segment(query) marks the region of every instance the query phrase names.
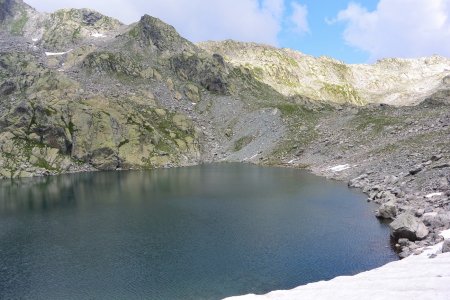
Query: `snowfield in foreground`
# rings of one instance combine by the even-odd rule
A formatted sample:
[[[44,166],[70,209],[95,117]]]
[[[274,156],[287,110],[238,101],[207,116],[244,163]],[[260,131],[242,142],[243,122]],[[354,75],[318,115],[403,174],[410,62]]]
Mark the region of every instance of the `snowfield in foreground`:
[[[248,295],[227,298],[227,300],[282,299],[320,300],[337,299],[355,300],[366,299],[399,299],[446,300],[450,299],[450,253],[440,254],[443,242],[425,250],[422,254],[415,256],[414,255],[402,260],[389,263],[379,268],[351,276],[341,276],[328,281],[317,282],[298,287],[291,290],[271,292],[265,295]],[[441,233],[446,239],[450,239],[450,229]]]

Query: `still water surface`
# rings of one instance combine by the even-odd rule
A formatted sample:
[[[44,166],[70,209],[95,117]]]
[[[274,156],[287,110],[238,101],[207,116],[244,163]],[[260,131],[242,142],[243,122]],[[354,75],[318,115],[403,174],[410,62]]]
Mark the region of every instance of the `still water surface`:
[[[276,289],[287,289],[310,282],[367,270],[396,259],[389,245],[388,229],[373,217],[374,207],[366,202],[363,194],[347,188],[344,184],[323,179],[299,170],[280,168],[266,168],[247,165],[222,164],[163,170],[89,173],[13,181],[0,181],[0,299],[217,299],[227,296],[250,293],[263,293]]]

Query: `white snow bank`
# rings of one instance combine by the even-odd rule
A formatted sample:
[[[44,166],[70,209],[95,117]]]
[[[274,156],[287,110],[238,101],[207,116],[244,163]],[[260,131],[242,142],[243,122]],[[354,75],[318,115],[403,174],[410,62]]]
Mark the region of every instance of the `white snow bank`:
[[[45,55],[48,56],[59,56],[64,55],[71,52],[72,51],[74,50],[72,49],[69,50],[65,52],[45,52]]]
[[[92,33],[91,36],[97,38],[103,38],[107,36],[101,33]]]
[[[450,229],[446,230],[440,233],[442,234],[439,234],[443,237],[445,238],[443,239],[450,239]]]
[[[242,296],[226,298],[228,300],[257,300],[270,299],[285,300],[290,299],[313,300],[343,299],[350,300],[358,300],[362,299],[377,300],[404,299],[439,300],[450,300],[450,253],[439,254],[431,259],[430,255],[441,251],[442,243],[426,249],[421,255],[414,255],[402,260],[389,263],[379,268],[351,276],[341,276],[328,281],[322,281],[305,285],[289,290],[274,291],[264,295],[257,295],[251,294]],[[450,229],[440,233],[445,239],[450,238]]]
[[[251,160],[255,158],[260,154],[257,153],[255,154],[248,159],[249,160]]]
[[[331,167],[328,169],[334,172],[338,172],[346,170],[350,168],[350,165],[348,164],[344,164],[346,165],[339,165],[332,167]]]
[[[32,38],[33,43],[34,42],[36,42],[40,39],[36,38]]]
[[[427,198],[431,198],[436,196],[440,196],[444,193],[431,193],[425,196]]]

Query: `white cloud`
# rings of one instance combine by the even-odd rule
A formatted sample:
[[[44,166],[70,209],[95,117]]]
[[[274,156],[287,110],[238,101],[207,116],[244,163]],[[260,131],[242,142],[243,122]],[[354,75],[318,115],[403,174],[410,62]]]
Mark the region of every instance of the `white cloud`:
[[[299,34],[302,34],[310,32],[307,18],[308,14],[308,10],[306,5],[302,5],[298,3],[294,2],[290,5],[292,5],[292,13],[290,17],[290,22],[292,22],[294,31]]]
[[[346,28],[344,32],[344,39],[350,45],[370,53],[371,60],[387,57],[412,57],[427,56],[435,54],[450,56],[450,5],[450,0],[380,0],[375,11],[369,11],[358,3],[350,3],[346,9],[339,12],[337,18],[333,21],[341,21],[346,23]]]
[[[269,12],[272,16],[278,20],[280,20],[283,16],[284,10],[285,12],[285,7],[284,0],[265,0],[262,4],[263,9],[264,9]]]
[[[217,0],[213,1],[205,0],[154,0],[150,1],[130,0],[61,0],[57,1],[51,0],[25,0],[39,10],[52,11],[57,8],[70,7],[88,7],[99,11],[107,15],[115,17],[126,23],[137,21],[144,14],[155,16],[172,25],[184,36],[193,41],[233,39],[243,41],[251,41],[277,45],[277,35],[282,29],[282,20],[285,9],[284,0]]]

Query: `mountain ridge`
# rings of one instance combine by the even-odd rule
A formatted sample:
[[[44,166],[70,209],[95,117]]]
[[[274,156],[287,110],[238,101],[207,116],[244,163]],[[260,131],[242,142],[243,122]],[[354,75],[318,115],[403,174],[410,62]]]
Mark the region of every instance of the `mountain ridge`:
[[[370,103],[381,103],[400,106],[417,104],[440,89],[445,77],[450,75],[450,59],[436,56],[413,59],[389,58],[382,59],[373,64],[346,64],[331,57],[315,57],[287,48],[280,49],[272,46],[254,43],[245,43],[228,40],[220,42],[204,42],[196,44],[202,49],[226,58],[227,62],[236,67],[244,69],[260,82],[269,86],[285,96],[302,96],[313,100],[362,105]],[[147,15],[135,24],[125,25],[116,20],[89,9],[62,9],[50,14],[39,13],[22,1],[3,0],[2,12],[9,11],[16,24],[7,28],[16,35],[23,35],[49,51],[64,52],[80,43],[97,43],[108,36],[114,37],[128,31],[145,43],[149,43],[152,35],[156,42],[155,46],[170,52],[179,51],[187,47],[192,50],[192,46],[187,46],[188,41],[180,36],[173,27],[156,18]],[[157,30],[149,30],[146,36],[145,31],[152,28]],[[25,10],[27,17],[22,19]]]
[[[288,48],[280,49],[275,47],[251,43],[245,43],[228,40],[220,42],[206,42],[197,44],[202,48],[213,53],[220,53],[231,65],[249,68],[256,78],[272,87],[285,96],[300,95],[316,100],[336,102],[340,103],[348,101],[357,105],[362,105],[370,103],[381,103],[395,105],[415,105],[438,90],[444,82],[444,78],[450,75],[450,59],[437,56],[413,59],[386,58],[378,61],[374,64],[346,64],[330,57],[314,57]],[[399,90],[403,95],[398,95]]]

